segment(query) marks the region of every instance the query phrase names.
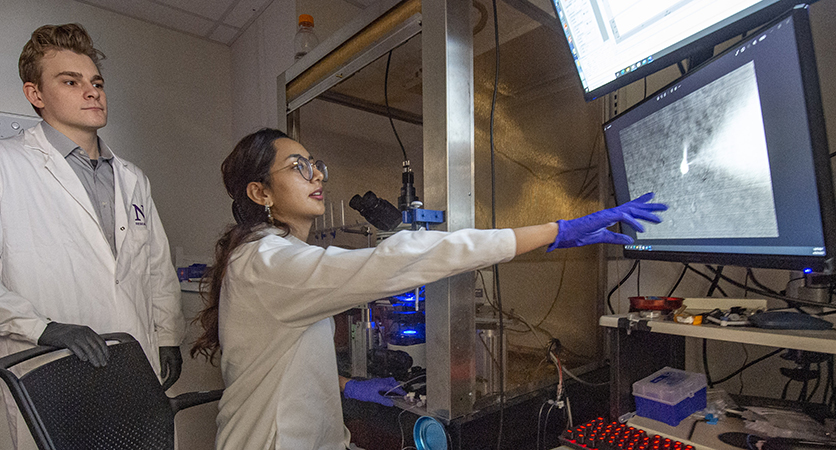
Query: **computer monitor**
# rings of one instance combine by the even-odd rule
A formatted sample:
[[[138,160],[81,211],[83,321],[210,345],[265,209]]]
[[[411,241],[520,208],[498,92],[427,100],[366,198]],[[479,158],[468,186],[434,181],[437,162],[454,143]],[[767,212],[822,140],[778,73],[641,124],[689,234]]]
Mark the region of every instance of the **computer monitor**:
[[[625,225],[624,231],[635,238],[635,243],[624,247],[624,257],[798,270],[829,271],[836,246],[836,208],[818,79],[806,6],[800,5],[759,31],[603,125],[612,171],[616,201],[619,205],[650,191],[656,193],[656,200],[669,205],[661,224],[649,225],[645,233],[638,234]]]
[[[794,6],[799,0],[672,0],[668,1],[648,0],[551,0],[569,45],[584,92],[585,99],[589,101],[686,59],[696,62],[710,58],[716,45],[754,29]]]

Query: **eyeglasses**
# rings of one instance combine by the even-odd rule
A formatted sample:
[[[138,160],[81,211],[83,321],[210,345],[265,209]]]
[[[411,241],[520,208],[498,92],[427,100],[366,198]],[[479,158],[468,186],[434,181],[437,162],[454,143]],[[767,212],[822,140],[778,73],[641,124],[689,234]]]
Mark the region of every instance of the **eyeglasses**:
[[[322,182],[328,182],[328,172],[326,164],[322,161],[318,160],[313,163],[305,157],[299,156],[295,162],[288,166],[275,170],[274,173],[289,168],[293,168],[297,169],[303,178],[308,181],[312,181],[314,174],[314,168],[322,174]]]

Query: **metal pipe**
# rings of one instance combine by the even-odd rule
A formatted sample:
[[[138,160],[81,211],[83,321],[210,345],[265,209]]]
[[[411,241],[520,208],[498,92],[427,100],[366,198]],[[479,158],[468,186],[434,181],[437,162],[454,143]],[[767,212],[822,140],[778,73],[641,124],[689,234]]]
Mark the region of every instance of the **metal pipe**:
[[[373,22],[354,36],[291,81],[286,88],[287,103],[290,103],[314,84],[335,71],[350,60],[354,56],[394,29],[412,15],[421,12],[421,0],[406,0]]]

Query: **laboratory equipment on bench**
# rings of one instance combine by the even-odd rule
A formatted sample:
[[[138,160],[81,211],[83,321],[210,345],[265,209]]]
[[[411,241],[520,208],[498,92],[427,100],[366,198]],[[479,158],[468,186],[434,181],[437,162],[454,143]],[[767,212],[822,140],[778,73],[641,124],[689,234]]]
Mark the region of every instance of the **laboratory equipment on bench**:
[[[642,429],[617,422],[609,422],[600,417],[582,425],[565,430],[560,437],[560,442],[564,445],[573,449],[582,450],[611,450],[631,448],[637,450],[663,449],[670,450],[694,450],[694,444],[664,437],[658,434],[652,434]]]
[[[349,206],[353,209],[357,210],[368,222],[380,230],[389,231],[393,230],[401,224],[402,218],[400,211],[393,205],[385,199],[379,198],[373,191],[368,191],[362,196],[358,195],[354,195],[349,202]]]
[[[389,331],[386,336],[386,341],[389,349],[404,351],[412,357],[413,366],[426,368],[426,353],[425,316],[423,304],[424,300],[424,285],[414,290],[390,298],[389,300],[392,306],[389,317]]]

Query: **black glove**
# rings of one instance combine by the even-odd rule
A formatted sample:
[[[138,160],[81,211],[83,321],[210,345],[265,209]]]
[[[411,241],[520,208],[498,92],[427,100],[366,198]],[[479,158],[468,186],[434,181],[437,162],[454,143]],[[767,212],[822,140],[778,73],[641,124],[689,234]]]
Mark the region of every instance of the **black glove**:
[[[180,349],[178,346],[161,346],[159,350],[161,370],[161,376],[163,380],[162,386],[164,391],[171,387],[180,377],[183,361]]]
[[[50,322],[38,340],[38,344],[42,345],[68,349],[83,361],[89,361],[94,367],[101,367],[105,366],[109,357],[108,346],[104,340],[88,326]]]

